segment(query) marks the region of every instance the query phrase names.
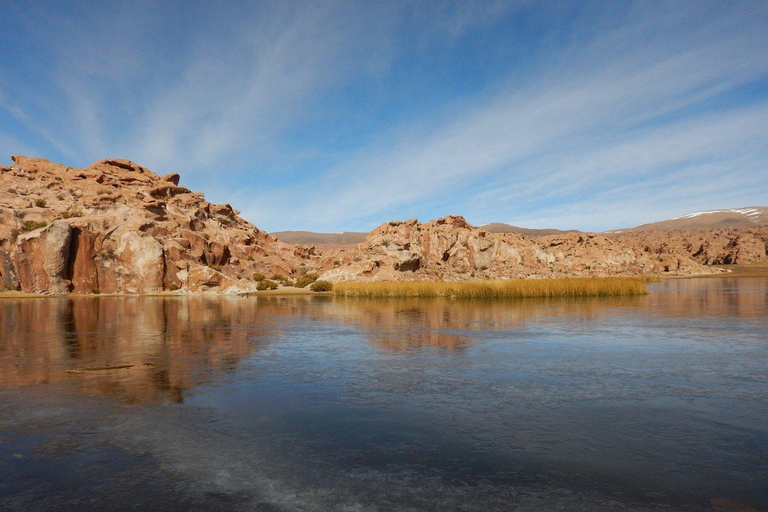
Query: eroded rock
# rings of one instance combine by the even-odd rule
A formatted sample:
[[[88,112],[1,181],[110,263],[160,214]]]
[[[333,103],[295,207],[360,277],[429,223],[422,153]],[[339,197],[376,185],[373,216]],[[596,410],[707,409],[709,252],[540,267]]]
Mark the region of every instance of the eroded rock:
[[[13,165],[0,168],[0,288],[47,294],[78,293],[156,293],[164,291],[201,291],[234,292],[254,289],[253,273],[294,275],[321,259],[310,250],[285,244],[240,218],[237,211],[227,204],[217,205],[205,201],[202,195],[178,186],[179,174],[171,173],[161,177],[136,163],[120,159],[104,159],[84,169],[71,168],[40,158],[13,156]]]
[[[764,261],[768,228],[754,228],[759,232],[691,234],[639,233],[624,235],[592,233],[562,233],[531,238],[518,233],[491,233],[473,226],[460,216],[451,216],[423,223],[414,220],[388,222],[371,232],[363,242],[343,257],[343,263],[328,270],[322,277],[334,281],[357,280],[458,280],[539,277],[638,275],[680,275],[703,274],[718,271],[706,265],[716,263]],[[691,238],[701,237],[698,250],[691,251]]]

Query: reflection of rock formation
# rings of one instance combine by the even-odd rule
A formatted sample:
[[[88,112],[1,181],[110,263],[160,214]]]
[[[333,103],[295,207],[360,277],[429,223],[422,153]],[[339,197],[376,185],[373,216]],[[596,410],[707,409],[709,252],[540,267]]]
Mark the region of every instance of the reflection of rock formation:
[[[359,328],[372,343],[391,350],[411,350],[431,346],[457,351],[464,350],[473,339],[473,331],[512,331],[519,330],[522,337],[528,335],[522,329],[544,324],[569,322],[586,324],[621,315],[642,315],[647,322],[651,323],[669,318],[727,317],[763,319],[768,311],[768,280],[742,278],[726,280],[673,280],[653,284],[650,295],[641,296],[574,299],[569,298],[516,300],[512,301],[456,301],[437,299],[395,299],[373,300],[346,298],[323,299],[307,297],[274,299],[271,306],[286,313],[312,315],[318,320],[339,322]]]
[[[128,401],[165,400],[181,400],[184,389],[213,380],[217,374],[233,369],[236,364],[255,349],[257,341],[275,331],[275,320],[258,309],[253,299],[203,297],[167,298],[129,298],[22,300],[6,300],[0,303],[0,386],[6,387],[48,383],[71,384],[84,392],[114,394]],[[129,365],[127,368],[109,369],[109,367]]]
[[[513,301],[455,301],[439,299],[392,299],[376,300],[336,298],[327,302],[317,316],[321,319],[331,319],[356,326],[364,331],[369,340],[380,346],[393,350],[410,350],[430,346],[440,347],[452,351],[462,351],[472,340],[473,331],[496,331],[522,329],[532,324],[548,323],[563,317],[575,322],[590,322],[604,317],[611,312],[641,305],[645,297],[612,297],[587,299],[529,299]]]
[[[260,342],[276,339],[293,318],[352,326],[377,347],[400,352],[434,346],[449,351],[462,351],[471,345],[475,333],[503,331],[503,340],[512,341],[548,324],[586,324],[622,316],[641,316],[648,325],[674,318],[716,317],[763,321],[768,310],[768,279],[674,280],[651,284],[651,293],[645,296],[578,299],[531,299],[512,301],[467,301],[400,299],[374,300],[301,296],[244,298],[219,296],[50,299],[6,299],[0,302],[0,387],[46,384],[71,385],[83,392],[115,395],[126,401],[180,400],[185,389],[215,380],[255,350]],[[133,365],[127,368],[104,368]]]
[[[646,297],[651,309],[659,316],[684,318],[713,317],[731,317],[762,320],[768,316],[768,278],[725,278],[721,279],[673,280],[651,285],[651,293]]]

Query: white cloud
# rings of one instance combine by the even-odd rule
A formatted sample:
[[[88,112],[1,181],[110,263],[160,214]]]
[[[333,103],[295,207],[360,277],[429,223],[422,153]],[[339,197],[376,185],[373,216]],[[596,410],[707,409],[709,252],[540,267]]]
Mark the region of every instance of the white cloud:
[[[293,205],[282,218],[282,227],[314,226],[334,229],[379,219],[419,202],[428,204],[446,196],[470,210],[454,212],[479,215],[478,221],[510,220],[498,217],[511,215],[531,222],[544,217],[558,225],[588,222],[593,225],[617,222],[619,217],[598,219],[585,214],[575,219],[570,211],[590,211],[594,194],[632,179],[642,184],[649,176],[660,179],[675,165],[678,174],[701,164],[701,159],[718,160],[719,168],[711,168],[696,182],[701,191],[678,185],[676,195],[717,203],[724,179],[749,188],[761,174],[732,173],[737,156],[747,151],[753,158],[751,168],[758,172],[768,150],[765,138],[768,101],[745,108],[726,107],[707,113],[721,93],[755,82],[768,75],[768,52],[754,51],[768,42],[765,32],[754,22],[744,25],[744,12],[705,25],[685,27],[688,33],[669,38],[650,36],[637,26],[648,28],[647,18],[612,31],[571,51],[582,54],[567,65],[559,63],[521,86],[511,87],[461,108],[444,118],[405,128],[360,152],[312,183],[282,191],[257,194],[257,206],[246,213],[256,219],[271,217],[285,204]],[[465,187],[478,187],[485,179],[495,184],[491,190],[462,202]],[[546,200],[548,195],[566,204],[553,208]],[[677,208],[683,200],[665,202],[667,211]],[[627,44],[619,52],[613,45],[618,38]],[[291,204],[290,197],[306,198],[302,205]],[[606,193],[605,201],[623,200]],[[531,209],[524,212],[514,202]],[[633,211],[635,220],[642,208]],[[708,188],[698,184],[707,180]]]
[[[45,57],[33,74],[39,80],[13,81],[0,68],[0,107],[43,144],[80,165],[105,156],[129,157],[160,172],[183,171],[185,184],[202,185],[209,198],[229,201],[257,225],[271,229],[365,229],[394,217],[459,213],[476,222],[507,221],[535,226],[614,227],[704,208],[766,202],[766,174],[768,101],[741,91],[768,77],[768,33],[763,29],[768,7],[762,3],[733,5],[627,4],[606,6],[600,11],[580,5],[496,2],[430,4],[349,4],[330,2],[249,4],[235,8],[227,4],[202,13],[155,4],[123,3],[95,9],[38,9],[15,16],[30,32],[26,41]],[[438,106],[371,127],[365,137],[330,148],[297,144],[290,136],[330,112],[329,96],[345,94],[345,86],[384,87],[399,71],[395,64],[417,55],[426,61],[442,46],[456,48],[475,37],[491,39],[492,30],[509,17],[523,20],[514,30],[544,30],[536,48],[523,38],[498,56],[498,69],[484,77],[483,88],[448,94]],[[281,165],[292,173],[283,188],[271,183]],[[21,143],[19,132],[0,138],[0,148]],[[311,176],[296,175],[301,161],[312,162]],[[221,177],[230,172],[240,172],[237,188]],[[397,109],[401,98],[391,97],[383,108]],[[426,77],[440,90],[440,77]],[[271,171],[260,170],[262,162],[269,162]],[[254,171],[245,176],[246,161]]]

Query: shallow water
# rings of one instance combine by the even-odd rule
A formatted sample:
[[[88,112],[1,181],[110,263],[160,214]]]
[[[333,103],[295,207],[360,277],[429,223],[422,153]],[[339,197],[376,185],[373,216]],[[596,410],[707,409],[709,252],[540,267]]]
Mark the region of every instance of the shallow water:
[[[644,297],[470,302],[338,299],[325,297],[251,297],[9,299],[0,301],[0,510],[410,510],[713,510],[713,504],[730,510],[768,509],[768,279],[672,280],[651,285],[651,293]]]

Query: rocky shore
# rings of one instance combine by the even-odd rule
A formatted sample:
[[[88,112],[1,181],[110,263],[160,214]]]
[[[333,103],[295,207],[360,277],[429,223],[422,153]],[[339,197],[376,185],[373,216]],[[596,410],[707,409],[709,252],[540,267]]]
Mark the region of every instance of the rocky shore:
[[[168,292],[187,293],[242,293],[256,290],[255,275],[277,275],[293,278],[312,272],[329,281],[418,281],[589,276],[692,275],[719,272],[712,264],[760,263],[767,260],[768,226],[694,231],[648,231],[617,233],[589,233],[571,232],[531,237],[518,233],[495,233],[471,225],[461,216],[451,216],[423,223],[414,220],[387,222],[371,232],[357,246],[316,246],[286,244],[241,218],[229,204],[214,204],[179,184],[179,174],[158,175],[128,160],[106,159],[82,169],[56,164],[42,158],[14,156],[12,166],[0,167],[0,291],[50,294],[85,293],[151,294]]]

